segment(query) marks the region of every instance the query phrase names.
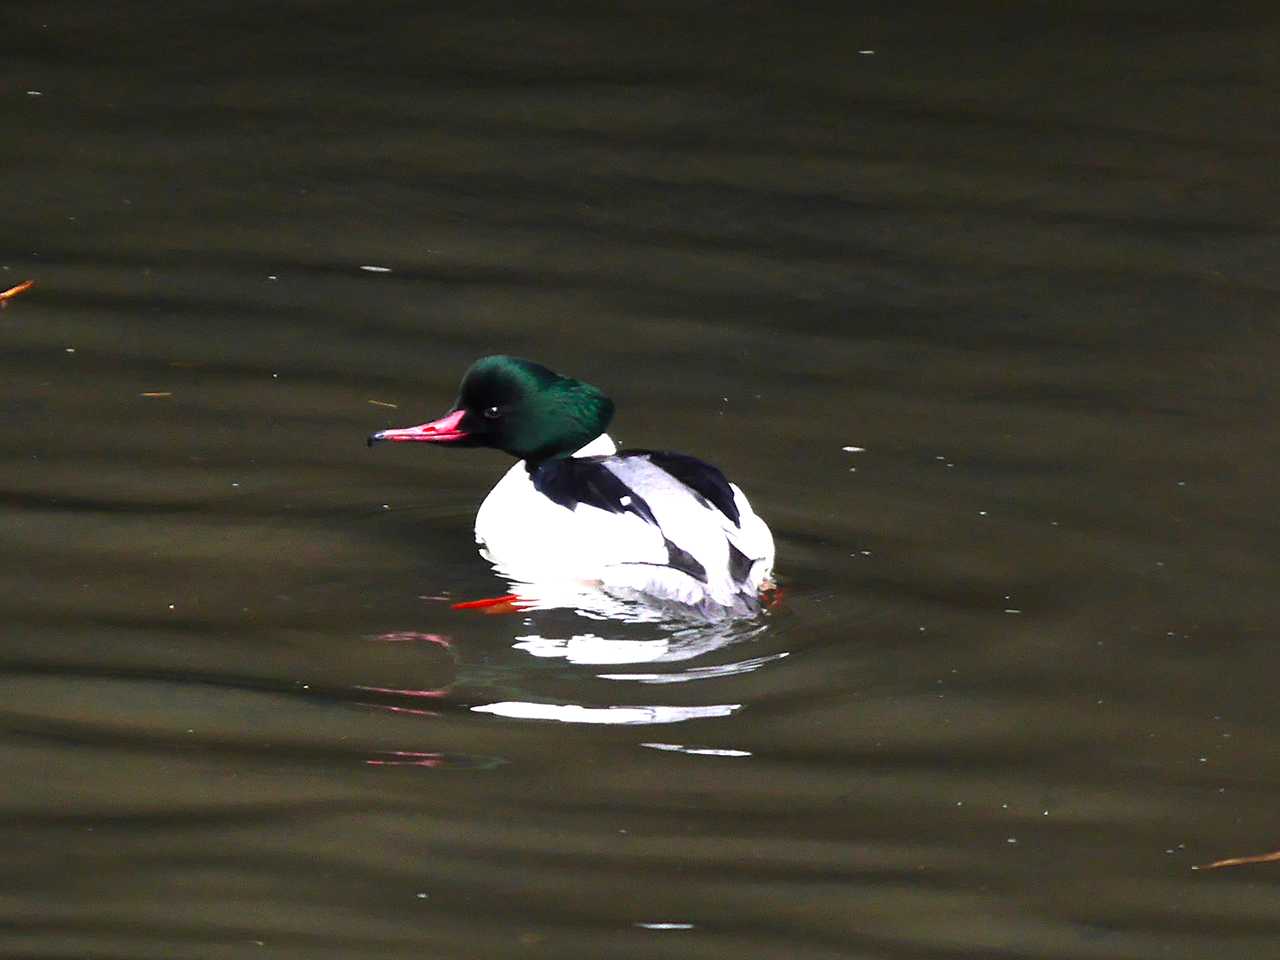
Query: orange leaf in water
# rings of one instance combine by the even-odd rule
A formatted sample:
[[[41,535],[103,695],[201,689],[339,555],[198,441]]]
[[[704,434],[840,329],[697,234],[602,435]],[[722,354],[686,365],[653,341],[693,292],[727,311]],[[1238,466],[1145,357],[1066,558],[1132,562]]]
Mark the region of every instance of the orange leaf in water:
[[[35,284],[35,280],[26,280],[0,293],[0,308],[5,307],[10,299],[32,288]]]
[[[1269,853],[1223,859],[1195,867],[1194,869],[1213,869],[1259,863],[1280,861],[1280,850]]]

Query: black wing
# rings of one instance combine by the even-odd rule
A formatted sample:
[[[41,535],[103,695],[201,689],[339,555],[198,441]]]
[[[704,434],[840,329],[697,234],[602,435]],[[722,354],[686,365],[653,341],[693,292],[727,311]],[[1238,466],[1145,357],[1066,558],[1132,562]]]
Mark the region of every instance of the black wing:
[[[647,502],[602,463],[604,456],[546,460],[532,470],[531,479],[535,489],[559,505],[572,509],[580,503],[614,513],[632,513],[655,526],[659,525]]]

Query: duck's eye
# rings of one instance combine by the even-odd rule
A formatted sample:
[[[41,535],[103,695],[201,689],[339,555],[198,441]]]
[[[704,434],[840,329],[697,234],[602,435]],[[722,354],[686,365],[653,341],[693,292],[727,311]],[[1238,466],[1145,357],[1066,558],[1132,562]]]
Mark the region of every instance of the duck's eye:
[[[501,413],[499,406],[495,405],[486,407],[482,412],[485,419],[496,419],[500,417]]]

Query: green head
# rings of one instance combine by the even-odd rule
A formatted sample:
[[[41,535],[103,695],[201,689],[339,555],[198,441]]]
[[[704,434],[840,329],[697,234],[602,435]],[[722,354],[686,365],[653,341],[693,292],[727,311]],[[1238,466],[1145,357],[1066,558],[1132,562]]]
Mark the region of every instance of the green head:
[[[502,450],[517,458],[535,462],[569,455],[604,432],[613,416],[613,402],[592,385],[562,376],[535,362],[503,355],[479,358],[464,376],[455,405],[445,417],[416,427],[383,431],[370,437],[368,441],[420,441],[462,446],[486,446]]]

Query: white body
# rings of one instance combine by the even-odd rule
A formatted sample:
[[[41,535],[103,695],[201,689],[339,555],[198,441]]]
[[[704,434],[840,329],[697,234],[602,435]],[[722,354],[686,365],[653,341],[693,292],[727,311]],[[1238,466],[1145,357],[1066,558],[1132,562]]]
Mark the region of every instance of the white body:
[[[561,506],[535,489],[523,461],[513,466],[486,497],[476,516],[475,533],[482,554],[532,607],[594,606],[584,599],[587,593],[602,591],[613,598],[680,604],[714,618],[755,611],[760,590],[769,587],[775,554],[772,535],[737,486],[730,484],[740,516],[739,526],[684,485],[646,459],[630,457],[609,467],[646,501],[658,523],[657,527],[632,512],[614,513],[587,505]],[[706,583],[669,564],[668,540],[698,562],[706,570]],[[573,456],[613,455],[617,446],[603,433]],[[747,576],[735,582],[730,572],[730,544],[752,560]]]

